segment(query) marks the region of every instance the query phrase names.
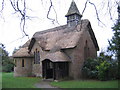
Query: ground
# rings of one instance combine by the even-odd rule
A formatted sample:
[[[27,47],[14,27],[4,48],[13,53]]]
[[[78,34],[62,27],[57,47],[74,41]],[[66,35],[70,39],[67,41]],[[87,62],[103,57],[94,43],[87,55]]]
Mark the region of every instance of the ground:
[[[52,86],[49,84],[53,81],[50,79],[46,80],[43,80],[35,84],[35,87],[38,88],[54,88],[58,90],[59,90],[58,87]]]
[[[13,77],[13,73],[3,73],[2,80],[3,88],[55,88],[55,90],[58,89],[56,90],[60,90],[60,88],[116,88],[117,90],[118,86],[118,80],[106,81],[90,80],[77,80],[61,81],[57,82],[49,80],[42,80],[42,78],[38,77],[39,78],[35,77]]]
[[[64,81],[56,82],[51,82],[52,87],[53,86],[56,86],[62,88],[118,88],[119,84],[118,86],[118,80],[106,81],[92,80],[72,80],[68,81]]]

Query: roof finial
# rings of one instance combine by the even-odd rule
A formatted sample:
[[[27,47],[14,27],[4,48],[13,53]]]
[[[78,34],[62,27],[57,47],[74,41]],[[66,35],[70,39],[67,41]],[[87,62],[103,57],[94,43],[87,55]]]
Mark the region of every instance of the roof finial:
[[[79,11],[75,2],[73,1],[75,0],[72,0],[72,1],[67,14],[65,15],[67,18],[67,22],[68,26],[73,26],[77,25],[80,21],[82,16]]]
[[[81,15],[77,7],[75,2],[73,1],[75,0],[72,0],[70,7],[67,14],[65,15],[68,16],[73,14],[77,14],[81,16]]]
[[[73,3],[76,3],[74,2],[76,1],[72,0]]]

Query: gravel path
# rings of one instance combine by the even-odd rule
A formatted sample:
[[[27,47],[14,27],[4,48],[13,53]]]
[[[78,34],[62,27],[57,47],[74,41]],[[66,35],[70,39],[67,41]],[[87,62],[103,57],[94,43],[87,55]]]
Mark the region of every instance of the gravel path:
[[[60,88],[51,86],[50,83],[52,81],[49,80],[45,81],[47,80],[44,80],[40,81],[40,82],[35,84],[36,89],[37,88],[40,88],[45,89],[43,90],[50,88],[48,89],[52,88],[50,89],[54,88],[56,90],[62,90]]]

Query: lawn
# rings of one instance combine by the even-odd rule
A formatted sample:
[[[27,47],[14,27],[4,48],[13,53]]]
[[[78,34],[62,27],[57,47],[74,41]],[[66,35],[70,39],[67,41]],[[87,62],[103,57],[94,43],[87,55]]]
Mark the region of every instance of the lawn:
[[[67,81],[53,82],[49,83],[53,86],[56,86],[62,88],[118,88],[118,82],[117,80],[113,81],[102,81],[88,80],[80,81],[70,80],[72,81]],[[34,84],[39,82],[41,79],[42,78],[30,77],[15,77],[14,78],[13,73],[2,73],[2,87],[5,88],[35,88],[34,85]]]
[[[118,88],[118,81],[117,80],[113,81],[98,81],[92,80],[78,81],[73,80],[71,81],[67,81],[55,82],[51,82],[51,85],[56,86],[62,88]]]
[[[0,72],[0,90],[2,87],[2,72]]]
[[[40,81],[41,79],[40,78],[32,77],[15,77],[14,78],[13,73],[2,73],[2,88],[35,88],[34,85],[36,83]]]

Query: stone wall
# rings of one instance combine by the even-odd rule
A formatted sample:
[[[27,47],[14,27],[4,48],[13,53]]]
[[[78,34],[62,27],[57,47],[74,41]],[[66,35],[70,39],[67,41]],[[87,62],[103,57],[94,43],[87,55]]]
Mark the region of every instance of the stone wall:
[[[32,66],[33,64],[32,69],[32,74],[37,77],[41,76],[40,77],[42,76],[42,60],[41,62],[42,59],[41,58],[43,57],[43,53],[44,53],[40,47],[38,43],[39,42],[35,42],[35,43],[31,51],[31,52],[33,55],[36,50],[37,49],[40,53],[40,64],[34,64],[34,57],[33,59]]]
[[[16,62],[15,60],[16,64],[16,66],[14,68],[14,76],[31,76],[32,75],[31,71],[32,73],[32,63],[33,59],[32,58],[15,58]],[[22,67],[22,60],[24,59],[24,67]]]
[[[32,74],[37,77],[42,77],[42,66],[39,64],[33,64],[32,70]]]
[[[92,40],[89,33],[87,29],[86,29],[81,36],[79,41],[76,47],[72,49],[68,49],[64,51],[69,57],[71,62],[69,64],[69,76],[73,78],[74,79],[81,79],[82,77],[82,73],[81,72],[85,59],[84,52],[84,48],[86,44],[86,40],[87,42],[88,45],[87,45],[89,49],[89,57],[94,58],[96,58],[97,54],[97,52]],[[86,58],[88,58],[87,56]]]

